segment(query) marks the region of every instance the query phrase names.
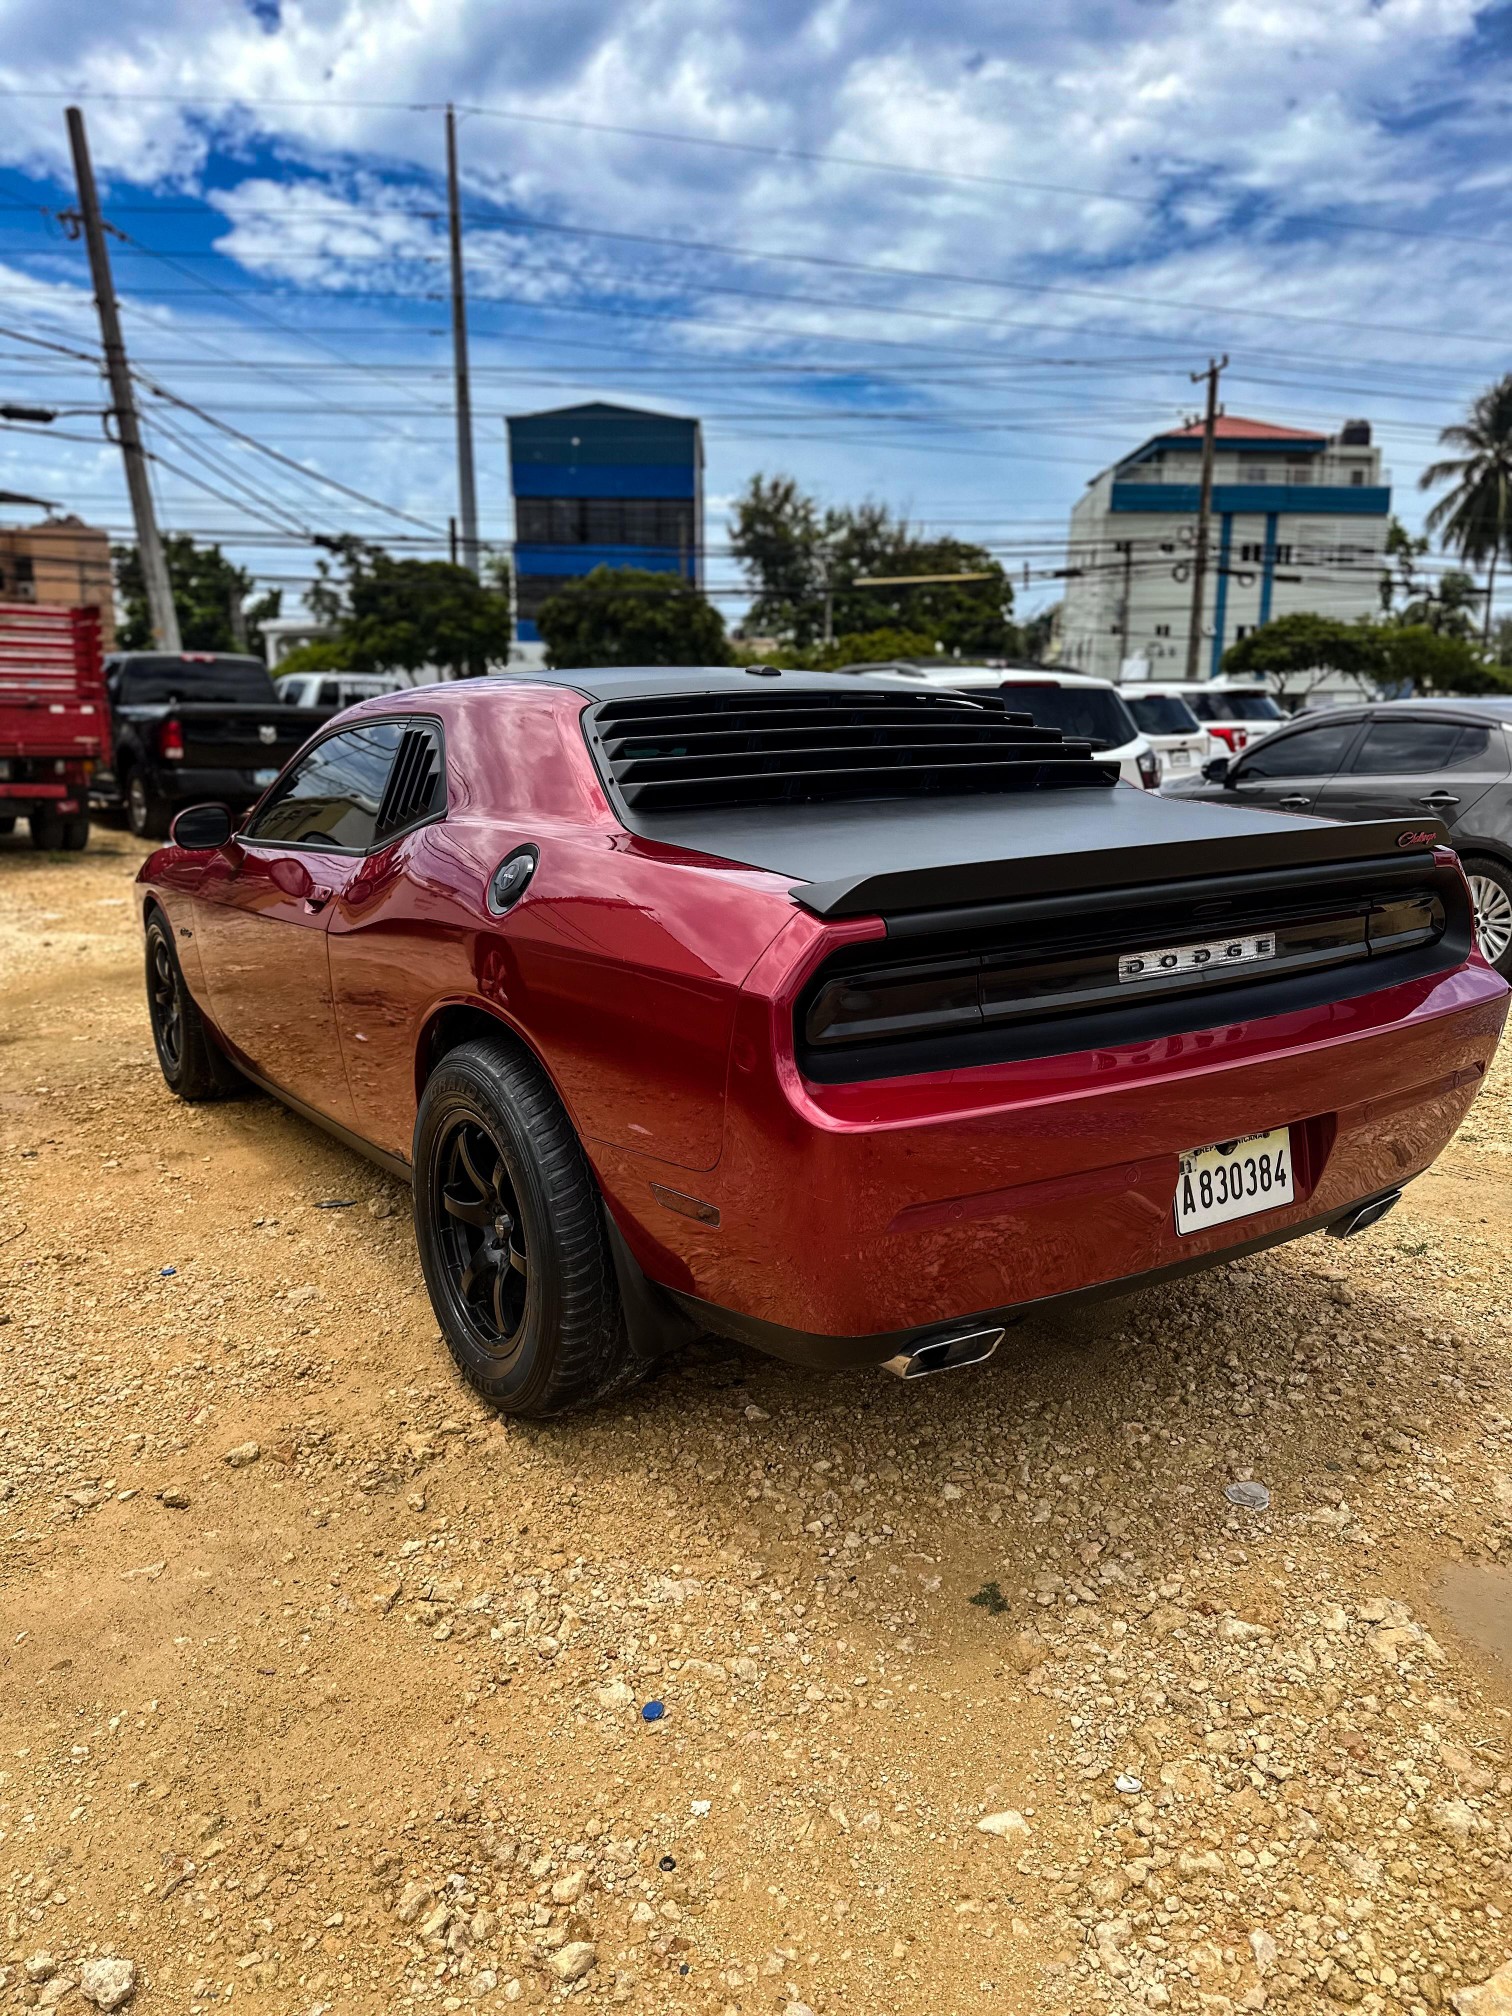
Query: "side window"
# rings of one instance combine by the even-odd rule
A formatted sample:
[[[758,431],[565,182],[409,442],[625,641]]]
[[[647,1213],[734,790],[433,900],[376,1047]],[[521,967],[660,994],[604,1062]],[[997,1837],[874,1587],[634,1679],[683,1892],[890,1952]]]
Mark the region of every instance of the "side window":
[[[382,805],[396,753],[407,732],[401,723],[383,720],[325,738],[286,774],[247,829],[246,837],[272,843],[297,844],[361,851],[374,845]]]
[[[1368,730],[1352,767],[1355,774],[1391,775],[1436,773],[1446,768],[1457,753],[1463,731],[1458,724],[1424,719],[1375,721]]]
[[[1488,761],[1491,742],[1491,731],[1487,728],[1464,727],[1461,731],[1461,736],[1445,768],[1464,768],[1476,765],[1485,765],[1494,770],[1498,765],[1500,754]]]
[[[1291,734],[1272,736],[1243,758],[1238,781],[1285,777],[1316,777],[1330,775],[1336,770],[1358,731],[1358,721],[1314,725]]]
[[[321,682],[315,704],[323,706],[338,706],[342,704],[342,694],[340,684],[334,680],[326,680]]]

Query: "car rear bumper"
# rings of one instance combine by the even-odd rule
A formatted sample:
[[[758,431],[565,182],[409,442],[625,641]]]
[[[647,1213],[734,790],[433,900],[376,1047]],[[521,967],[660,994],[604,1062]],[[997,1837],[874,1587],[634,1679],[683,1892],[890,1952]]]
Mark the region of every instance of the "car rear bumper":
[[[639,1156],[594,1151],[607,1196],[638,1263],[706,1323],[798,1360],[837,1364],[880,1362],[920,1334],[1091,1291],[1114,1292],[1318,1230],[1427,1169],[1458,1128],[1492,1060],[1507,1012],[1507,985],[1478,960],[1449,973],[1329,1006],[1139,1045],[860,1084],[816,1086],[751,1041],[760,1021],[737,1033],[723,1157],[706,1177],[664,1176],[658,1196]],[[1297,1193],[1292,1203],[1186,1236],[1176,1234],[1173,1202],[1180,1152],[1283,1125],[1291,1127]]]

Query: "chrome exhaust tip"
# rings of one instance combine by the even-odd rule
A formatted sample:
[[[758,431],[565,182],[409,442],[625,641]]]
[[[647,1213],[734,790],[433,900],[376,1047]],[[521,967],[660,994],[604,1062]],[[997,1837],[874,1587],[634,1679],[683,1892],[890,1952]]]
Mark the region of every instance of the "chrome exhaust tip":
[[[900,1379],[910,1380],[983,1363],[993,1355],[1005,1335],[1005,1330],[999,1327],[927,1340],[912,1351],[898,1355],[883,1362],[882,1369]]]
[[[1402,1191],[1399,1187],[1358,1207],[1326,1227],[1329,1236],[1341,1239],[1351,1237],[1371,1227],[1387,1215],[1401,1199]]]

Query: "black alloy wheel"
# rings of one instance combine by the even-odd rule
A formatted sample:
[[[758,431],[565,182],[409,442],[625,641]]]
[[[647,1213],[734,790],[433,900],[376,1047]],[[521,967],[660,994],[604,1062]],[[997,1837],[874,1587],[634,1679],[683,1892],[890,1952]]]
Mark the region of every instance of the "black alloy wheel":
[[[161,1072],[169,1089],[185,1101],[211,1099],[246,1090],[246,1082],[212,1036],[186,984],[173,943],[172,929],[162,912],[153,907],[146,928],[146,978],[149,1020]]]
[[[454,1292],[469,1323],[492,1357],[505,1362],[519,1350],[531,1288],[529,1238],[502,1148],[483,1119],[473,1116],[456,1120],[440,1145],[442,1225],[441,1239]]]
[[[447,1347],[466,1382],[500,1411],[525,1418],[550,1418],[591,1404],[627,1386],[644,1368],[629,1347],[601,1196],[571,1121],[540,1065],[502,1031],[461,1044],[441,1057],[423,1087],[414,1135],[413,1203],[416,1238],[430,1300]]]
[[[170,946],[159,929],[149,935],[148,967],[149,1009],[154,1037],[165,1074],[170,1083],[181,1072],[183,1059],[183,1013],[180,981]]]

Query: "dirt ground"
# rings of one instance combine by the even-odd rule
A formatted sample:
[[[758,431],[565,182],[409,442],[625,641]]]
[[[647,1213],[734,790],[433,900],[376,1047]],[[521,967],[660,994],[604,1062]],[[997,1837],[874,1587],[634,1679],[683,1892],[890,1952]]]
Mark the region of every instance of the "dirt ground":
[[[1320,1239],[1018,1332],[988,1368],[907,1388],[878,1375],[816,1376],[702,1345],[614,1407],[557,1427],[505,1425],[454,1379],[429,1314],[402,1189],[261,1096],[190,1110],[164,1090],[149,1043],[130,880],[143,849],[98,830],[88,855],[47,857],[0,839],[0,2006],[242,2008],[291,2016],[576,2003],[650,2012],[1065,2016],[1108,2010],[1512,2010],[1512,1988],[1461,1995],[1512,1959],[1512,1351],[1512,1072],[1503,1067],[1440,1165],[1380,1228],[1347,1245]],[[1269,1487],[1268,1510],[1231,1505],[1224,1487],[1251,1478]]]

